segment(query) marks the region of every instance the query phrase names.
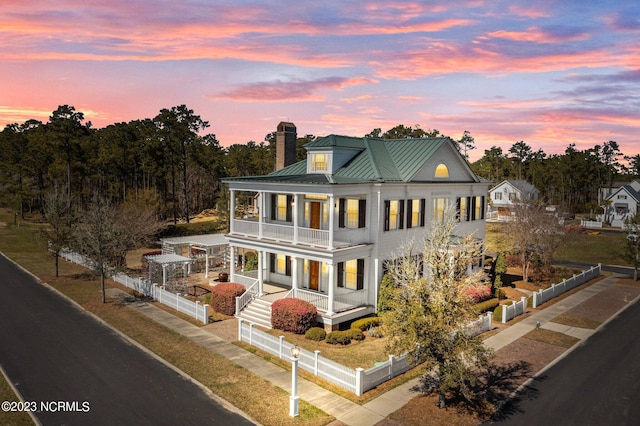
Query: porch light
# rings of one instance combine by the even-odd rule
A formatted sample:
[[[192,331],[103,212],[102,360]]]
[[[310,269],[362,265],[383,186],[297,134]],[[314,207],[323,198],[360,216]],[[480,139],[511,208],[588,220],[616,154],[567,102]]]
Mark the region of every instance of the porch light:
[[[291,349],[292,371],[292,390],[290,398],[290,410],[289,414],[291,417],[295,417],[299,415],[298,404],[299,406],[299,398],[297,394],[297,370],[298,362],[300,354],[300,348],[295,344]]]

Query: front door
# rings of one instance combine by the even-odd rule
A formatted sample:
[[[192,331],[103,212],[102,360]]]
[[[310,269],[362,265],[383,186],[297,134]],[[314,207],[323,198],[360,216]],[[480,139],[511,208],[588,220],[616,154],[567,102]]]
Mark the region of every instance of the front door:
[[[321,203],[319,202],[311,202],[310,205],[311,209],[310,224],[310,228],[315,229],[320,229],[321,207]]]
[[[309,289],[317,291],[319,288],[319,280],[320,262],[311,260],[309,262]]]

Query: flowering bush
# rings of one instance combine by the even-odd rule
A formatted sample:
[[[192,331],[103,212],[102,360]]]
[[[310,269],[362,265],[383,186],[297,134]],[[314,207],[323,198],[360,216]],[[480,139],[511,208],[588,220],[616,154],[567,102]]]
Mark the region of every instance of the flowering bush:
[[[211,300],[210,304],[211,308],[217,312],[227,315],[235,315],[235,298],[243,294],[246,288],[242,284],[236,283],[221,283],[212,288],[211,295]]]
[[[465,294],[472,299],[473,303],[479,303],[483,301],[491,298],[491,290],[489,286],[479,285],[481,286],[469,287],[465,288],[464,291]]]
[[[291,332],[298,334],[304,334],[310,328],[316,324],[317,320],[317,310],[315,306],[303,300],[295,298],[283,298],[275,301],[272,305],[272,313],[271,320],[273,328]]]

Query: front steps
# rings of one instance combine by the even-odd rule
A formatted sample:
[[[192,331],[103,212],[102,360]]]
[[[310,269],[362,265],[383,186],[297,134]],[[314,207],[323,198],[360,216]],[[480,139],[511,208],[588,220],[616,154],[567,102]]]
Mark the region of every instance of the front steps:
[[[271,329],[271,302],[266,301],[255,297],[236,317],[267,329]]]

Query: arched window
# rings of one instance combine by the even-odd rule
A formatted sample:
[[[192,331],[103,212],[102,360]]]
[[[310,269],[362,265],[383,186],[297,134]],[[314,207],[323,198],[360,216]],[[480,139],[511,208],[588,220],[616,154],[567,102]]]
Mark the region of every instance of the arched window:
[[[449,172],[447,166],[443,163],[441,163],[436,167],[435,172],[435,178],[448,178],[449,176]]]

